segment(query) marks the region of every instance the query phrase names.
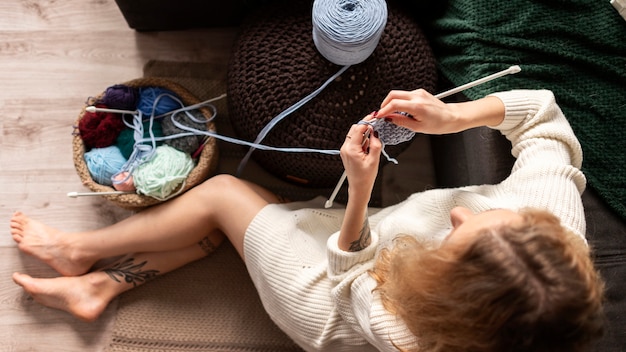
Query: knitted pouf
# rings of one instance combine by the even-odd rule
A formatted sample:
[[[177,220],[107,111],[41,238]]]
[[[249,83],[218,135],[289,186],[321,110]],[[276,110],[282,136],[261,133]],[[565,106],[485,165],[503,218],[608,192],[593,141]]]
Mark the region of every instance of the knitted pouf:
[[[311,3],[307,1],[282,2],[274,3],[253,13],[243,21],[232,52],[228,75],[229,114],[233,128],[240,138],[253,141],[271,119],[318,88],[341,68],[327,60],[319,53],[312,39],[312,26]],[[433,93],[437,79],[434,56],[421,28],[412,18],[389,6],[387,24],[376,49],[367,60],[351,67],[313,99],[288,116],[271,130],[261,143],[275,147],[299,147],[336,150],[340,148],[351,125],[378,108],[385,96],[393,89],[410,90],[421,88]],[[261,166],[276,176],[295,183],[315,187],[333,187],[344,171],[340,156],[317,153],[291,153],[255,150],[252,156]],[[386,151],[392,157],[406,149],[410,141],[394,146],[387,146]],[[387,164],[383,159],[381,166]]]
[[[197,159],[196,164],[185,180],[176,191],[182,193],[206,180],[216,170],[218,159],[217,144],[215,138],[209,138]],[[75,133],[73,140],[73,161],[78,174],[84,185],[94,192],[114,192],[115,188],[99,184],[92,179],[84,157],[86,148],[79,133]],[[151,78],[141,78],[122,83],[123,85],[135,88],[144,87],[155,87],[167,89],[176,94],[187,107],[201,102],[181,85],[166,79],[150,77]],[[164,201],[148,196],[136,193],[124,194],[101,195],[105,198],[124,209],[138,211],[150,206],[155,205]],[[211,109],[201,106],[200,110],[207,120],[212,116]],[[80,120],[86,112],[86,105],[81,111],[74,126],[78,126]],[[215,131],[215,124],[211,121],[207,123],[207,129]],[[100,99],[104,92],[94,99]]]

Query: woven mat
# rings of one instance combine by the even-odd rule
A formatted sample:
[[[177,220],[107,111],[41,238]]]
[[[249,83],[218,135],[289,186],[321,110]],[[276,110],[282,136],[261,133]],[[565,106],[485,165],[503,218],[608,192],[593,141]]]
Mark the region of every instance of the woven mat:
[[[184,267],[121,295],[118,300],[118,307],[111,339],[106,351],[111,352],[179,351],[302,351],[274,325],[265,312],[243,263],[232,246],[226,243],[208,257]],[[218,96],[226,91],[226,69],[215,64],[166,62],[153,61],[144,66],[144,76],[170,79],[184,86],[202,100]],[[251,160],[245,170],[242,178],[250,179],[292,199],[309,199],[318,195],[328,195],[333,190],[319,189],[309,189],[289,184],[272,176]],[[226,143],[219,143],[219,161],[218,172],[233,173],[248,148]],[[234,136],[229,126],[226,99],[215,103],[218,110],[216,125],[219,133]]]
[[[231,244],[225,244],[209,257],[193,263],[128,292],[120,297],[110,344],[105,351],[112,352],[185,351],[244,351],[275,352],[301,351],[292,341],[277,328],[265,313],[244,265]]]

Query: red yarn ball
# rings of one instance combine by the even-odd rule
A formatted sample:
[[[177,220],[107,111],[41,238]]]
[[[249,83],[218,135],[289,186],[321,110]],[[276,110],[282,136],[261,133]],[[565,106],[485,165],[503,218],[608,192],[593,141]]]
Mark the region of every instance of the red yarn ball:
[[[87,149],[96,148],[104,148],[113,145],[120,133],[126,126],[123,121],[122,114],[101,112],[85,112],[79,122],[78,127],[80,135]],[[107,107],[100,104],[95,107]]]

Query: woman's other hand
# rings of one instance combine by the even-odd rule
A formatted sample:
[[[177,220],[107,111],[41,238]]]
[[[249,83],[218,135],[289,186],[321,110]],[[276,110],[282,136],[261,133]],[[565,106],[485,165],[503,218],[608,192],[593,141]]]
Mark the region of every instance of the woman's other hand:
[[[504,115],[504,105],[497,97],[488,97],[473,101],[458,103],[445,103],[423,89],[419,89],[412,91],[403,91],[397,90],[391,91],[383,101],[375,118],[383,118],[387,120],[416,132],[430,134],[445,134],[459,132],[470,128],[487,125],[494,126],[502,122]]]

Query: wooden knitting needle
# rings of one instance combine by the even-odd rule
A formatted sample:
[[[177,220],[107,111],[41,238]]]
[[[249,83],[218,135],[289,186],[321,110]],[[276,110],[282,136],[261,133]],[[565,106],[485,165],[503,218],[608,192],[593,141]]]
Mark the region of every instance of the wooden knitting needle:
[[[509,74],[513,74],[517,73],[521,71],[521,67],[517,65],[514,65],[502,71],[496,73],[476,80],[463,85],[435,95],[436,98],[440,99],[457,93],[467,89],[487,82],[492,80]],[[345,169],[332,194],[325,204],[325,208],[329,208],[332,207],[335,198],[339,190],[345,181],[347,175]],[[400,112],[405,115],[410,116],[409,114]],[[364,144],[367,137],[364,136]]]

